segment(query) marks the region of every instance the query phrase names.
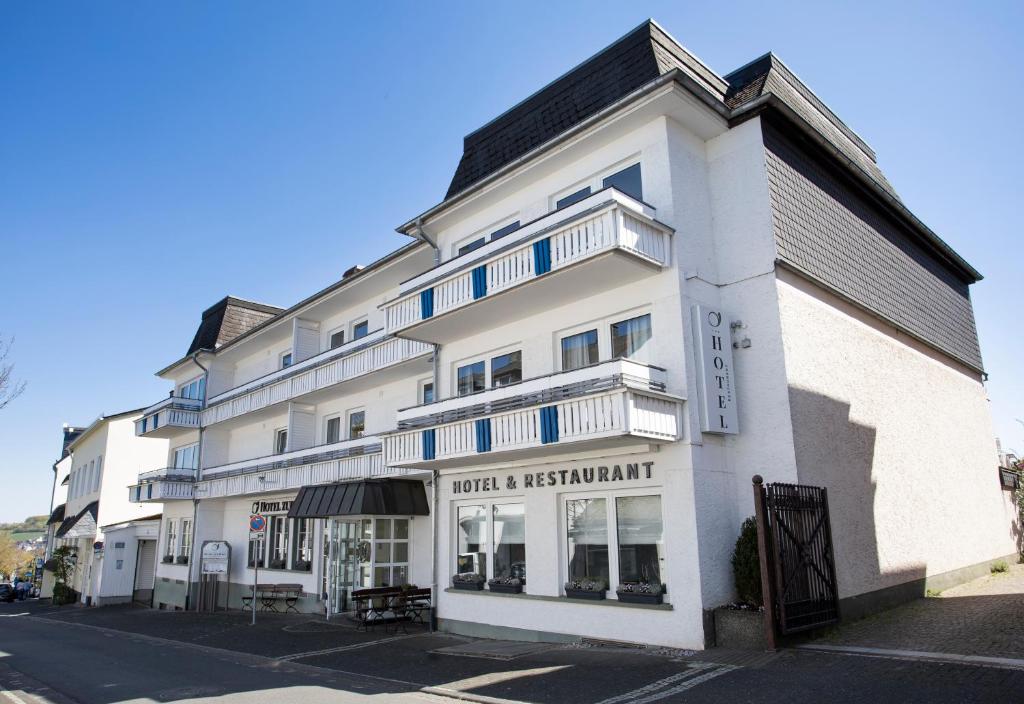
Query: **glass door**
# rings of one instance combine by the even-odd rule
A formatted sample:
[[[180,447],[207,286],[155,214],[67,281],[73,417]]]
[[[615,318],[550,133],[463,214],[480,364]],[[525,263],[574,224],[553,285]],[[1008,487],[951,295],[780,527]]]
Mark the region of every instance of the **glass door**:
[[[327,569],[328,580],[327,591],[327,617],[349,611],[351,592],[361,586],[358,581],[359,565],[359,533],[360,525],[358,521],[335,519],[329,519]]]

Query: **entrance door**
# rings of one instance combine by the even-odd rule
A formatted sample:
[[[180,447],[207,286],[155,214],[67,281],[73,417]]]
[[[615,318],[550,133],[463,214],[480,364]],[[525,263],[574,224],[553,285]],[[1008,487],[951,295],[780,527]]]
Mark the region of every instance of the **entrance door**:
[[[154,574],[156,558],[156,541],[150,540],[138,540],[136,572],[133,593],[133,601],[148,603],[152,601],[154,585]]]
[[[336,519],[329,519],[328,584],[327,617],[349,611],[351,591],[362,587],[360,577],[360,523],[356,521]]]

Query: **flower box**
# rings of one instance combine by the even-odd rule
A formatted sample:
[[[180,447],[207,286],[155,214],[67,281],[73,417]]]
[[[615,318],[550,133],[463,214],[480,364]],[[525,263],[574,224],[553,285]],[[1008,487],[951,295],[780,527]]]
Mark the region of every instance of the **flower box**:
[[[516,594],[521,593],[523,587],[522,583],[501,583],[492,581],[488,583],[488,590],[492,592],[499,593]]]
[[[174,557],[170,555],[165,555],[162,559],[162,563],[167,564],[172,564],[174,561]]]
[[[176,560],[176,563],[180,565],[184,565],[188,564],[189,560],[190,559],[186,556],[182,555],[183,556],[178,556]]]
[[[623,603],[642,604],[659,604],[663,603],[663,593],[649,593],[625,592],[617,591],[616,593],[619,601]]]
[[[485,583],[478,582],[453,581],[453,588],[458,590],[477,591],[482,591]]]
[[[565,587],[565,593],[567,598],[590,600],[604,600],[606,597],[606,592],[603,590],[598,591],[585,589],[576,589]]]

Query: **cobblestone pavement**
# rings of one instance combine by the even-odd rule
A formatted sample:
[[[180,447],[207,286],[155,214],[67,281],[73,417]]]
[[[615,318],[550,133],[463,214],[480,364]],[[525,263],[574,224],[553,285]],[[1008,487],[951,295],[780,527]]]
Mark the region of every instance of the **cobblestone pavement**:
[[[1015,564],[1005,573],[988,575],[945,591],[937,596],[919,599],[913,602],[835,629],[814,643],[947,653],[975,656],[1024,659],[1024,565]]]

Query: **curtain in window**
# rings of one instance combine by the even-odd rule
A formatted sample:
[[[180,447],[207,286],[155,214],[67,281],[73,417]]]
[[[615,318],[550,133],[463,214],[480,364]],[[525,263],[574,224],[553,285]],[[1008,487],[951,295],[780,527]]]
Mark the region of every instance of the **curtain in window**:
[[[592,330],[563,338],[561,342],[562,350],[562,370],[566,371],[585,367],[598,361],[598,349],[597,330]]]
[[[612,335],[613,357],[630,357],[637,353],[651,337],[650,315],[646,315],[612,324]]]

